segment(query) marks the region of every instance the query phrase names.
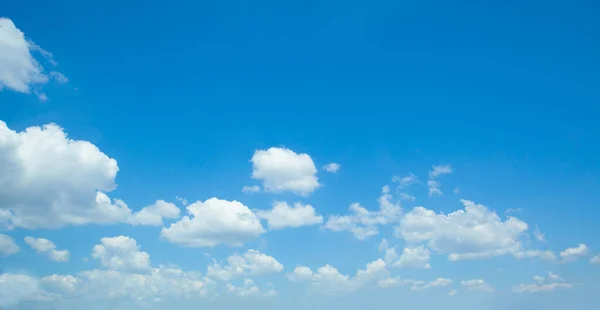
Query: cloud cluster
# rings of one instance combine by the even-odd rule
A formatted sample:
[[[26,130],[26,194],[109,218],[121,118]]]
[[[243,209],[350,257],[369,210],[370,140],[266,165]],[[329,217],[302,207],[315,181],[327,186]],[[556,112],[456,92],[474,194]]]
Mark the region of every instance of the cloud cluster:
[[[411,211],[403,216],[397,229],[396,234],[410,244],[424,244],[436,253],[448,255],[448,259],[452,261],[467,259],[476,259],[508,254],[518,252],[521,248],[521,240],[529,226],[526,223],[514,217],[509,217],[503,221],[497,214],[483,205],[466,200],[461,200],[464,206],[464,210],[459,210],[447,215],[437,214],[433,211],[422,207],[416,207]]]
[[[335,215],[329,217],[323,228],[336,232],[341,232],[345,231],[350,232],[359,240],[364,240],[379,233],[378,226],[390,224],[398,221],[402,211],[401,206],[397,203],[392,202],[392,197],[388,186],[383,186],[379,201],[379,211],[370,211],[363,207],[358,203],[351,204],[349,208],[350,214],[341,216]]]
[[[334,294],[354,292],[377,282],[381,279],[385,278],[388,274],[385,262],[380,259],[367,264],[365,270],[358,270],[353,277],[342,274],[334,267],[328,264],[318,268],[314,273],[309,267],[301,266],[296,267],[293,272],[288,274],[288,280],[295,282],[306,282],[310,283],[311,291],[323,294]]]
[[[452,173],[454,171],[450,165],[434,165],[429,173],[429,178],[427,182],[427,185],[429,189],[429,196],[443,195],[440,189],[440,182],[437,180],[439,176],[446,174]]]
[[[242,255],[235,254],[228,257],[225,264],[214,261],[213,263],[208,266],[207,275],[211,279],[223,281],[229,281],[235,277],[246,276],[256,276],[280,273],[284,268],[282,264],[278,262],[275,258],[255,250],[250,249]]]
[[[67,262],[69,259],[69,255],[70,255],[68,250],[58,250],[55,244],[51,241],[43,238],[25,237],[24,240],[26,244],[27,244],[39,254],[45,255],[48,259],[59,262]]]
[[[240,202],[224,200],[213,197],[203,202],[198,201],[187,206],[188,215],[184,216],[180,220],[161,230],[161,238],[170,242],[190,247],[211,247],[220,244],[225,244],[233,246],[239,246],[246,242],[254,239],[265,233],[259,218],[246,206]]]
[[[550,272],[547,277],[535,276],[533,277],[534,283],[528,284],[521,284],[513,287],[513,291],[520,293],[528,293],[547,292],[562,288],[569,288],[573,287],[573,285],[564,281],[561,277],[551,272]]]
[[[294,203],[292,206],[285,202],[281,201],[277,201],[273,203],[272,209],[267,211],[261,210],[256,211],[257,216],[263,219],[267,220],[269,229],[274,230],[290,227],[293,228],[304,226],[319,224],[323,222],[323,217],[317,214],[314,208],[310,205],[304,205],[300,203]]]

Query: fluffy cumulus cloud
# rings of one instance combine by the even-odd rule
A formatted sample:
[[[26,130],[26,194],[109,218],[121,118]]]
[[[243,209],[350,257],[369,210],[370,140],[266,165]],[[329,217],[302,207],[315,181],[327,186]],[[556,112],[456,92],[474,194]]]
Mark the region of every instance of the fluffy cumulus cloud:
[[[420,269],[431,269],[430,260],[430,253],[428,249],[421,245],[416,247],[408,247],[404,248],[402,253],[399,257],[395,248],[387,248],[385,251],[385,260],[390,266],[395,267],[407,268]]]
[[[255,239],[265,232],[259,218],[246,206],[240,202],[223,200],[216,198],[210,198],[203,202],[198,201],[186,207],[189,215],[185,216],[178,221],[161,230],[161,238],[174,243],[190,247],[211,247],[220,244],[225,244],[233,246],[239,246],[248,241]]]
[[[278,295],[274,289],[270,289],[265,292],[262,292],[252,279],[247,278],[243,280],[243,285],[239,286],[235,286],[231,283],[227,283],[226,287],[228,292],[236,295],[242,297],[262,296],[265,297],[272,297]]]
[[[308,195],[321,186],[316,175],[317,170],[312,159],[308,154],[302,153],[299,154],[287,148],[281,148],[273,147],[266,150],[257,150],[254,154],[251,159],[253,166],[252,178],[263,181],[263,188],[268,192],[272,192],[276,193],[286,191],[302,195]]]
[[[208,266],[207,275],[211,279],[223,281],[228,281],[236,277],[245,276],[254,276],[274,274],[281,272],[285,267],[273,257],[255,250],[250,249],[242,255],[235,254],[228,257],[225,263],[213,261],[213,263]]]
[[[62,84],[67,83],[68,79],[62,73],[55,71],[46,74],[41,62],[34,57],[34,53],[41,55],[44,61],[56,65],[51,53],[46,51],[28,39],[22,31],[14,24],[12,20],[5,18],[0,18],[0,49],[3,53],[0,53],[0,91],[7,89],[18,92],[25,93],[35,92],[42,100],[47,100],[46,96],[41,90],[41,86],[52,79]]]
[[[130,216],[128,222],[134,225],[163,226],[163,219],[174,219],[179,218],[180,214],[180,210],[175,204],[171,203],[161,200],[157,200],[153,205],[147,206],[141,209],[140,211],[135,213]]]
[[[324,166],[323,165],[323,170],[330,173],[335,173],[340,169],[341,165],[337,163],[330,163]]]
[[[448,255],[448,259],[453,261],[467,259],[483,258],[519,252],[521,248],[521,240],[529,226],[526,223],[514,217],[509,217],[503,221],[497,214],[486,207],[467,200],[461,200],[465,208],[446,215],[438,214],[431,210],[421,207],[417,207],[403,216],[396,232],[398,236],[403,238],[410,244],[424,243],[436,253]]]
[[[50,228],[59,228],[70,225],[128,223],[134,220],[139,224],[154,224],[158,223],[157,217],[166,215],[172,217],[173,211],[165,212],[164,208],[150,208],[139,214],[132,213],[131,209],[121,200],[112,200],[106,193],[116,189],[115,179],[119,169],[116,160],[109,157],[88,141],[70,139],[62,128],[54,124],[49,124],[42,127],[30,127],[20,132],[12,131],[4,122],[0,121],[0,228],[9,229],[18,227],[27,229]]]
[[[565,282],[562,278],[555,274],[550,272],[547,277],[537,276],[533,277],[533,283],[527,284],[520,284],[513,287],[513,291],[520,293],[527,293],[548,292],[563,288],[570,288],[574,286],[570,283]]]
[[[111,237],[113,238],[106,237],[101,239],[101,244],[95,245],[92,251],[92,257],[100,261],[102,266],[113,270],[120,270],[138,272],[148,271],[150,268],[150,257],[148,253],[139,250],[139,247],[135,239],[124,236]]]
[[[380,259],[367,264],[365,270],[358,270],[353,277],[341,273],[334,267],[330,265],[326,265],[319,268],[314,272],[309,268],[304,266],[297,266],[292,273],[288,273],[288,280],[295,282],[309,282],[311,291],[324,294],[331,294],[350,293],[377,283],[378,281],[387,277],[388,273],[385,262]]]
[[[560,252],[560,256],[562,260],[562,262],[571,262],[583,257],[588,254],[589,250],[586,244],[581,243],[576,247],[568,248]]]
[[[68,250],[58,250],[55,244],[51,241],[43,238],[25,237],[24,239],[25,243],[33,249],[39,254],[45,255],[48,259],[59,262],[67,262],[69,259],[69,255],[70,255]]]
[[[392,202],[392,197],[388,186],[384,186],[379,201],[379,211],[370,211],[363,207],[358,203],[351,204],[349,208],[350,214],[341,216],[335,215],[329,217],[324,227],[329,230],[336,232],[340,232],[347,231],[352,233],[357,239],[362,240],[366,239],[379,233],[378,226],[386,225],[398,221],[402,210],[400,204]]]
[[[3,234],[0,233],[0,257],[4,257],[16,254],[20,251],[20,247],[16,244],[13,238],[7,235]]]
[[[267,220],[269,229],[274,230],[290,227],[296,227],[319,224],[323,222],[323,217],[317,214],[314,208],[310,205],[304,205],[300,203],[295,203],[292,205],[282,201],[277,201],[273,203],[272,209],[267,211],[263,210],[256,211],[257,216],[263,219]]]
[[[22,274],[18,274],[0,273],[0,308],[7,308],[14,307],[22,301],[31,300],[35,300],[39,298],[41,293],[38,280],[30,276]]]
[[[461,285],[467,289],[467,290],[474,291],[492,292],[494,290],[493,289],[485,280],[481,279],[473,279],[471,280],[461,281]]]

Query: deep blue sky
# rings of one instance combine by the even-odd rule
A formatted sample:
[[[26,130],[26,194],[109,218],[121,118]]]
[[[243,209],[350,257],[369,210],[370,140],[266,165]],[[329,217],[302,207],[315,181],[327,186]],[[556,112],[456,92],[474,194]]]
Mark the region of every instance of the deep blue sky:
[[[321,215],[345,214],[349,204],[357,201],[370,209],[376,209],[379,192],[395,176],[412,172],[425,182],[432,165],[451,164],[455,172],[440,179],[444,196],[428,198],[426,186],[412,188],[417,201],[402,205],[406,212],[417,204],[445,214],[461,208],[460,197],[484,204],[504,218],[507,209],[522,209],[514,215],[545,232],[549,248],[557,253],[582,241],[596,254],[600,249],[597,232],[600,179],[600,60],[600,6],[597,1],[301,1],[108,1],[90,3],[85,1],[6,1],[0,4],[0,16],[10,18],[25,35],[53,54],[60,71],[70,78],[68,84],[43,88],[50,100],[42,103],[36,96],[3,90],[0,94],[0,119],[16,131],[53,122],[62,126],[72,139],[89,141],[118,163],[117,189],[109,196],[122,199],[135,211],[159,199],[175,202],[175,195],[193,201],[215,197],[239,200],[253,209],[267,209],[273,200],[299,201],[313,205]],[[291,271],[295,265],[321,266],[329,263],[349,275],[377,257],[376,247],[382,237],[393,239],[391,226],[367,241],[357,241],[348,236],[308,227],[265,234],[269,252]],[[332,161],[342,164],[337,174],[318,173],[323,186],[307,198],[291,194],[241,193],[241,186],[253,184],[251,158],[255,151],[275,146],[310,155],[318,168]],[[61,242],[71,251],[73,268],[64,265],[33,267],[38,275],[81,271],[84,266],[80,262],[101,237],[124,234],[136,239],[157,264],[171,262],[189,269],[205,270],[204,250],[177,247],[158,240],[159,229],[125,226],[83,226],[34,234],[58,243],[71,233],[89,233],[90,238]],[[443,270],[459,281],[461,271],[473,278],[485,277],[508,290],[530,263],[507,257],[456,263],[456,269],[441,256],[437,272]],[[598,283],[599,268],[588,263],[589,258],[574,265],[542,268],[524,277],[562,271],[585,283],[564,300],[578,300],[581,309],[597,297],[589,296],[591,283]],[[372,292],[353,305],[382,298],[399,307],[403,303],[387,293]],[[0,267],[25,268],[18,260],[33,264],[36,257],[0,259]],[[509,307],[526,302],[541,307],[543,299],[520,295]],[[221,258],[240,249],[218,247],[206,251]],[[500,300],[518,297],[508,291],[507,297],[474,304],[500,308]],[[280,296],[307,294],[281,284]],[[33,232],[18,229],[9,234],[19,241]],[[512,276],[498,276],[496,269],[512,267]],[[466,293],[456,307],[470,304]],[[555,303],[546,309],[564,309]]]

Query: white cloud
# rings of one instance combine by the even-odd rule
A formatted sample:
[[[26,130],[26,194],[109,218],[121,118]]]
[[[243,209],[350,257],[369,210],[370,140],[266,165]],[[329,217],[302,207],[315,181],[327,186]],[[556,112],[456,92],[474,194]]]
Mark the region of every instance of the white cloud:
[[[18,305],[21,301],[30,300],[34,300],[39,296],[40,290],[38,282],[35,278],[27,275],[20,274],[0,273],[0,308],[10,308]]]
[[[528,227],[526,223],[514,217],[509,217],[504,221],[494,212],[482,205],[466,200],[461,200],[465,208],[446,215],[442,214],[437,214],[433,211],[422,207],[416,207],[410,212],[404,215],[400,221],[400,225],[396,231],[397,236],[404,238],[410,244],[424,243],[436,253],[448,255],[448,259],[452,261],[467,259],[476,259],[518,252],[521,247],[520,239],[524,234]]]
[[[404,268],[425,269],[430,269],[431,267],[430,262],[430,254],[428,250],[423,246],[412,248],[404,248],[403,252],[398,261],[392,265]]]
[[[525,251],[514,252],[513,256],[519,259],[529,258],[533,258],[538,257],[545,260],[550,261],[554,261],[556,258],[555,254],[551,251],[529,250]]]
[[[271,289],[263,293],[255,284],[253,280],[248,278],[249,279],[244,279],[242,286],[237,286],[237,287],[230,283],[227,283],[226,287],[228,292],[235,294],[241,297],[248,297],[257,296],[270,297],[278,295],[275,290]]]
[[[449,296],[453,296],[457,294],[458,292],[458,290],[451,290],[448,294]]]
[[[161,237],[173,243],[191,247],[211,247],[220,244],[227,244],[233,246],[239,246],[246,242],[256,238],[265,232],[261,224],[259,219],[248,207],[237,201],[229,201],[216,198],[210,198],[203,202],[198,201],[186,207],[189,215],[161,230]]]
[[[406,176],[402,177],[395,176],[392,178],[392,182],[398,183],[398,187],[401,188],[405,188],[413,184],[418,183],[419,183],[419,178],[418,180],[417,176],[412,173],[408,173]]]
[[[48,79],[42,67],[30,53],[29,45],[23,33],[15,25],[10,19],[4,18],[0,18],[0,50],[3,50],[0,54],[0,90],[7,88],[17,92],[26,93],[30,92],[32,86],[46,83]]]
[[[102,266],[110,269],[117,270],[140,272],[148,271],[150,268],[150,257],[148,253],[140,251],[135,239],[124,236],[118,236],[112,238],[106,237],[101,239],[101,244],[95,245],[92,251],[92,257],[99,260]]]
[[[461,285],[467,289],[468,290],[477,291],[492,292],[493,288],[485,281],[481,279],[471,279],[473,280],[461,281]]]
[[[336,173],[340,168],[341,167],[340,164],[336,163],[329,163],[323,167],[323,170],[330,173]]]
[[[171,203],[161,200],[157,200],[153,205],[146,206],[138,212],[134,213],[129,217],[128,222],[134,225],[164,226],[163,219],[174,219],[179,218],[180,214],[180,210],[175,204]]]
[[[416,197],[415,196],[404,193],[400,193],[400,199],[407,201],[411,201],[411,202],[416,200]]]
[[[577,247],[569,248],[566,249],[560,252],[560,258],[561,256],[563,262],[569,262],[577,260],[579,258],[584,256],[588,254],[589,250],[587,246],[587,245],[580,243]]]
[[[298,227],[323,223],[323,217],[317,214],[314,208],[310,205],[303,205],[300,203],[296,203],[292,206],[285,202],[281,201],[277,201],[273,203],[272,209],[267,211],[263,210],[256,211],[257,216],[268,221],[268,226],[270,230],[275,230],[290,227]]]
[[[540,231],[538,226],[536,226],[534,232],[534,236],[538,241],[542,242],[546,242],[545,238],[545,234]]]
[[[277,193],[284,191],[288,191],[302,195],[308,195],[321,186],[316,175],[317,170],[312,159],[309,155],[304,153],[298,154],[291,150],[286,148],[280,148],[272,147],[267,150],[257,150],[252,157],[253,169],[252,177],[258,180],[262,180],[265,191]]]
[[[427,183],[429,190],[429,196],[442,195],[442,191],[440,189],[440,182],[436,180],[439,176],[446,174],[452,173],[454,171],[450,165],[434,165],[429,173],[429,179]]]
[[[383,238],[378,246],[378,249],[381,253],[389,248],[389,244],[387,240],[387,239]]]
[[[242,188],[242,192],[247,193],[256,193],[260,191],[260,187],[257,185],[253,185],[251,186],[243,186]]]
[[[444,287],[451,285],[454,282],[450,279],[444,278],[438,278],[434,280],[429,282],[421,280],[405,279],[403,280],[398,277],[388,277],[378,282],[378,286],[384,289],[394,287],[400,285],[404,286],[408,286],[411,290],[416,291],[424,290],[433,288]]]
[[[349,208],[350,214],[342,216],[333,215],[329,217],[324,227],[325,228],[335,232],[350,231],[358,240],[363,240],[379,233],[378,226],[389,224],[395,222],[399,219],[402,210],[399,204],[392,202],[390,191],[388,186],[384,186],[379,201],[380,210],[376,211],[370,211],[363,207],[358,203],[351,204]]]
[[[51,241],[43,238],[25,237],[24,240],[26,244],[27,244],[39,254],[45,255],[48,259],[59,262],[67,262],[69,259],[69,250],[58,250],[55,244]]]
[[[309,282],[312,291],[324,294],[334,294],[354,292],[362,288],[367,287],[387,277],[388,273],[386,269],[386,265],[384,261],[380,259],[367,264],[365,270],[358,270],[353,278],[342,274],[334,267],[330,265],[326,265],[319,268],[314,273],[309,267],[300,266],[296,267],[292,273],[288,274],[288,280],[296,282]]]
[[[49,74],[50,77],[57,82],[57,83],[62,84],[68,83],[68,78],[61,73],[56,71],[51,71]]]
[[[20,251],[20,248],[14,241],[10,236],[3,234],[0,233],[0,257],[4,257],[16,254]]]
[[[520,293],[528,292],[526,293],[546,292],[553,291],[560,288],[570,288],[574,286],[569,283],[564,282],[564,280],[558,276],[550,272],[547,278],[539,276],[534,276],[534,283],[530,284],[520,284],[513,287],[513,291]]]
[[[7,229],[19,227],[28,229],[51,228],[59,228],[70,225],[128,223],[132,217],[132,212],[122,200],[112,200],[104,193],[116,189],[115,179],[119,169],[116,161],[103,153],[94,145],[87,141],[69,139],[63,129],[53,123],[40,127],[30,127],[21,132],[11,131],[4,122],[0,121],[0,171],[4,171],[0,182],[0,227]],[[133,213],[133,218],[139,216]]]
[[[596,255],[590,259],[590,263],[596,265],[600,265],[600,254],[599,254],[597,255]]]
[[[228,257],[227,260],[227,264],[225,264],[214,262],[208,266],[207,273],[207,277],[217,280],[224,281],[228,281],[236,277],[249,275],[254,276],[273,274],[281,272],[284,268],[282,264],[277,261],[274,257],[267,255],[256,250],[251,249],[242,255],[235,254]]]

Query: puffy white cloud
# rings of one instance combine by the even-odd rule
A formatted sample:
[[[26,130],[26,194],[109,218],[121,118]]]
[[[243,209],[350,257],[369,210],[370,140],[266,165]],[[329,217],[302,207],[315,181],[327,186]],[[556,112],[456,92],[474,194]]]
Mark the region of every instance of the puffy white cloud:
[[[533,258],[538,257],[544,260],[550,261],[554,261],[556,258],[555,254],[551,251],[529,250],[525,251],[514,252],[513,256],[519,259],[529,258]]]
[[[129,217],[128,222],[134,225],[163,226],[163,219],[174,219],[179,218],[180,214],[180,210],[175,204],[171,203],[161,200],[157,200],[153,205],[150,205],[143,208],[140,211],[133,214]]]
[[[210,198],[203,202],[198,201],[186,207],[189,215],[161,230],[161,238],[177,244],[192,247],[209,247],[221,244],[227,244],[233,246],[240,246],[245,242],[256,238],[265,232],[261,224],[259,219],[248,207],[237,201],[229,201],[216,198]]]
[[[363,207],[358,203],[351,204],[349,208],[350,214],[342,216],[333,215],[329,217],[324,227],[325,228],[335,232],[340,232],[347,231],[352,233],[358,240],[363,240],[379,233],[378,226],[389,224],[398,221],[402,210],[400,205],[391,201],[392,197],[388,186],[384,186],[379,201],[380,210],[376,211],[370,211]]]
[[[40,279],[40,283],[43,288],[47,291],[51,293],[58,294],[74,294],[80,281],[78,278],[71,275],[60,275],[54,274]]]
[[[235,277],[252,275],[251,276],[274,274],[281,272],[284,268],[282,264],[277,261],[274,257],[267,255],[256,250],[250,249],[242,255],[233,254],[227,258],[227,264],[223,264],[214,262],[208,266],[207,275],[209,278],[222,281],[228,281]]]
[[[440,189],[440,183],[436,179],[440,176],[444,174],[448,174],[453,172],[452,166],[448,165],[434,165],[429,173],[429,179],[427,183],[429,190],[429,196],[442,195],[442,191]]]
[[[99,260],[102,266],[111,269],[137,272],[141,271],[144,272],[150,270],[150,257],[148,253],[139,251],[139,247],[135,239],[124,236],[119,236],[111,238],[107,237],[101,239],[101,244],[95,245],[92,251],[92,257]]]
[[[579,258],[584,256],[588,254],[589,250],[586,244],[581,243],[576,247],[568,248],[560,252],[560,258],[561,256],[563,262],[571,262],[576,260]]]
[[[534,276],[534,283],[528,284],[520,284],[512,288],[516,292],[521,293],[528,292],[526,293],[546,292],[553,291],[560,288],[570,288],[574,286],[569,283],[564,282],[564,280],[558,276],[550,272],[547,278],[539,276]]]
[[[391,266],[397,266],[405,268],[424,269],[431,269],[430,260],[430,254],[428,250],[423,246],[412,248],[405,247],[399,260]]]
[[[600,254],[599,254],[597,255],[596,255],[590,259],[590,263],[596,265],[600,265]]]
[[[0,90],[7,88],[17,92],[28,93],[31,91],[31,86],[38,84],[45,84],[49,78],[45,75],[42,67],[30,53],[30,46],[25,38],[24,33],[20,31],[10,19],[4,18],[0,18],[0,50],[3,50],[0,54]]]
[[[263,210],[256,211],[257,216],[268,221],[268,226],[270,230],[274,230],[289,227],[296,227],[319,224],[323,222],[323,217],[317,214],[314,208],[310,205],[303,205],[300,203],[296,203],[292,206],[285,202],[281,201],[277,201],[273,203],[272,209],[267,211]]]
[[[21,274],[0,273],[0,308],[10,308],[18,305],[21,301],[37,299],[40,295],[41,291],[37,279],[27,275]]]
[[[59,262],[67,262],[69,259],[69,250],[58,250],[55,244],[51,241],[43,238],[25,237],[24,240],[26,244],[27,244],[39,254],[45,255],[48,259]]]
[[[400,278],[398,277],[387,277],[383,279],[378,281],[377,284],[380,288],[386,289],[394,287],[400,284]]]
[[[323,167],[323,170],[330,173],[335,173],[340,169],[341,165],[337,163],[329,163]]]
[[[436,213],[423,207],[416,207],[401,218],[399,227],[397,227],[396,234],[410,244],[424,243],[436,253],[448,255],[448,259],[454,261],[464,259],[471,259],[482,258],[518,252],[521,247],[520,239],[528,228],[526,223],[514,217],[509,217],[504,221],[494,212],[482,205],[466,200],[461,200],[465,208],[446,215]]]
[[[356,291],[360,289],[375,283],[379,283],[383,279],[387,277],[388,273],[385,262],[380,259],[367,264],[365,270],[358,270],[353,278],[342,274],[334,267],[330,265],[326,265],[319,268],[314,273],[310,268],[303,266],[296,267],[292,273],[288,274],[288,280],[296,282],[309,282],[313,291],[318,293],[329,294],[347,293]]]
[[[4,257],[12,255],[17,253],[20,251],[20,247],[18,246],[10,236],[3,234],[0,233],[0,257]]]
[[[270,289],[266,292],[261,292],[261,290],[255,285],[253,280],[248,278],[243,280],[243,285],[237,287],[231,284],[232,283],[227,283],[226,286],[228,292],[233,293],[241,297],[261,296],[266,297],[271,297],[277,295],[276,290]]]
[[[53,123],[40,127],[30,127],[20,133],[10,130],[4,122],[0,121],[0,170],[3,174],[0,178],[0,227],[7,229],[18,227],[29,229],[48,228],[58,228],[70,225],[128,223],[133,220],[146,219],[152,209],[132,214],[128,206],[121,200],[111,200],[105,193],[116,188],[115,179],[119,169],[116,161],[103,153],[94,145],[87,141],[69,139],[63,129]],[[155,214],[151,223],[156,224],[158,215],[173,215],[168,212],[161,214]]]
[[[471,279],[473,280],[461,281],[461,285],[467,289],[467,290],[476,291],[492,292],[493,288],[485,281],[481,279]]]
[[[242,192],[247,193],[256,193],[260,191],[260,187],[257,185],[253,185],[251,186],[243,186],[242,191]]]
[[[277,192],[288,191],[302,195],[308,195],[321,186],[316,175],[317,170],[312,159],[308,154],[302,153],[298,154],[291,150],[286,148],[272,147],[266,150],[257,150],[251,159],[253,166],[252,178],[262,180],[265,191],[279,193]]]

